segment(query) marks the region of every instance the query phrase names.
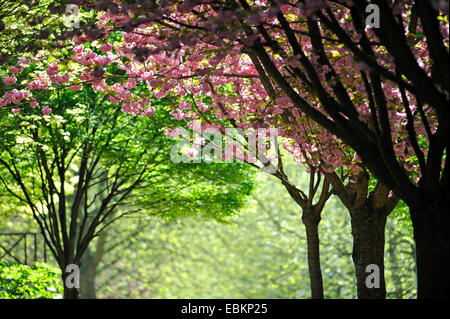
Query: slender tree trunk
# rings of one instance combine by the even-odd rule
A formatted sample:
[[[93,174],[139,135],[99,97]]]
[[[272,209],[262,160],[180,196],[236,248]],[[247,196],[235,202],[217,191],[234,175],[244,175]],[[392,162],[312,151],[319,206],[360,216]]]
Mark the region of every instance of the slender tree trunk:
[[[357,293],[359,299],[386,299],[386,289],[384,271],[384,257],[385,235],[385,229],[387,217],[384,212],[374,211],[370,204],[370,202],[351,213],[351,220],[353,240],[353,251],[352,256],[355,268],[355,273],[357,281]],[[380,270],[373,283],[375,287],[366,283],[368,276],[377,271],[366,267],[369,265],[375,265]]]
[[[302,209],[302,221],[305,226],[307,239],[308,263],[310,279],[312,299],[324,299],[323,281],[320,264],[320,245],[318,228],[321,218],[321,214],[325,204],[331,195],[330,189],[330,181],[328,178],[324,178],[318,201],[313,205],[313,200],[316,194],[321,178],[321,173],[316,173],[312,167],[312,173],[310,174],[310,184],[308,198],[299,190],[294,186],[288,182],[286,176],[281,179],[283,184],[289,193],[291,197]]]
[[[414,237],[416,245],[417,279],[418,281],[418,298],[449,298],[449,214],[448,210],[450,206],[449,191],[448,187],[438,195],[423,197],[417,206],[410,206],[410,212],[414,230]]]
[[[307,210],[303,210],[302,219],[306,229],[307,247],[308,257],[307,255],[311,285],[312,299],[324,299],[323,282],[320,263],[320,245],[318,229],[319,224],[320,220],[320,216],[317,218],[314,213]]]
[[[96,299],[96,288],[95,281],[97,272],[97,268],[102,258],[103,258],[108,231],[104,230],[99,236],[95,247],[95,251],[88,249],[85,253],[82,264],[81,271],[81,281],[80,285],[81,291],[81,298],[86,299]]]
[[[80,271],[80,294],[82,299],[96,299],[96,291],[95,282],[97,266],[95,262],[95,255],[88,249],[84,255],[82,261],[82,265]]]

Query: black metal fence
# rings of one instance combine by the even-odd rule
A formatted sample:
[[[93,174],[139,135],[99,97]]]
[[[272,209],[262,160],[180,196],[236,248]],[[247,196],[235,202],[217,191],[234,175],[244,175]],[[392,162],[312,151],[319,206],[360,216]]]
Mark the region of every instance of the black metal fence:
[[[0,261],[15,262],[27,265],[37,261],[47,262],[47,250],[45,242],[40,234],[31,232],[24,232],[22,233],[0,233]]]

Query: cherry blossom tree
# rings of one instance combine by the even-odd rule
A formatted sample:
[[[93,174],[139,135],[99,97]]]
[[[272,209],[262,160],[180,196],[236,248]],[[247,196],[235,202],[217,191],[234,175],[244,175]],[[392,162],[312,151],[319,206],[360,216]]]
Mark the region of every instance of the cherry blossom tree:
[[[217,76],[223,80],[230,76],[227,72],[245,55],[259,75],[253,81],[266,92],[259,97],[275,104],[274,97],[290,99],[290,105],[283,104],[289,113],[302,112],[354,149],[371,172],[409,206],[417,249],[419,297],[448,296],[448,215],[445,211],[448,201],[448,173],[446,155],[448,140],[448,72],[448,40],[447,7],[436,7],[436,1],[404,1],[393,4],[386,0],[372,1],[380,10],[380,28],[367,28],[364,23],[368,1],[348,1],[248,2],[238,1],[200,2],[193,1],[156,3],[152,2],[123,4],[114,10],[120,18],[108,17],[129,34],[128,41],[138,61],[160,58],[160,72],[171,79],[165,80],[154,76],[153,86],[158,88],[162,95],[175,88],[179,78],[193,74],[183,74],[184,67],[188,62],[198,63],[197,74],[202,80],[195,85],[205,87],[206,78]],[[243,77],[234,77],[235,93],[255,88],[248,73],[240,72]],[[398,139],[399,124],[396,113],[403,114],[407,134],[402,141]],[[173,57],[187,60],[174,66],[162,60]],[[150,37],[137,31],[137,26],[147,26]],[[252,94],[238,94],[232,98],[251,99]],[[284,113],[284,108],[276,104],[271,111]],[[405,141],[410,155],[406,159],[402,150]],[[220,57],[227,67],[221,70],[217,61]],[[370,116],[366,122],[359,117],[365,112]],[[249,112],[241,109],[235,111],[236,115]]]
[[[82,83],[91,83],[95,89],[109,94],[112,103],[121,103],[124,112],[152,114],[156,111],[148,107],[147,96],[132,93],[136,83],[146,83],[154,96],[163,97],[170,94],[197,96],[212,103],[200,103],[197,117],[210,110],[220,117],[235,119],[240,128],[276,126],[299,147],[303,147],[302,139],[305,123],[314,123],[336,139],[336,145],[342,144],[354,150],[363,164],[386,188],[391,190],[409,206],[416,244],[419,297],[448,297],[448,215],[447,210],[449,194],[447,159],[448,137],[448,5],[439,1],[370,1],[379,9],[380,29],[365,26],[367,1],[329,1],[321,0],[289,1],[168,1],[110,1],[84,2],[87,8],[94,7],[99,13],[99,23],[86,29],[84,35],[78,36],[71,60],[79,65],[80,76],[71,79],[74,91]],[[36,105],[31,93],[16,83],[14,73],[23,70],[11,68],[2,80],[7,88],[0,106],[27,100]],[[63,85],[68,82],[54,65],[48,65],[45,73],[27,84],[29,90],[46,89],[51,81]],[[329,157],[318,165],[328,174],[343,163],[339,148],[327,147]],[[196,119],[192,112],[185,112],[192,106],[187,100],[173,112],[174,117]],[[109,71],[113,66],[123,70],[123,77],[113,77]],[[20,113],[20,108],[14,106],[12,113]]]

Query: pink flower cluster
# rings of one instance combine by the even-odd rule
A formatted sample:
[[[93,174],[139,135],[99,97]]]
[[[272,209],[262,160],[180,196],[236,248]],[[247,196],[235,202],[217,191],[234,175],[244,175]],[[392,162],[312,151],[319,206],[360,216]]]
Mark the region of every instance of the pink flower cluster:
[[[13,89],[13,90],[5,92],[4,96],[3,97],[0,101],[0,107],[2,107],[10,103],[15,103],[13,104],[18,105],[21,101],[30,97],[30,92],[27,90],[22,89],[22,90]]]
[[[28,89],[32,90],[33,89],[42,89],[44,90],[48,88],[49,84],[47,78],[41,75],[38,79],[32,81],[27,84]]]
[[[2,78],[3,81],[6,86],[7,84],[7,86],[15,84],[17,82],[17,78],[13,75],[12,76],[4,75]]]

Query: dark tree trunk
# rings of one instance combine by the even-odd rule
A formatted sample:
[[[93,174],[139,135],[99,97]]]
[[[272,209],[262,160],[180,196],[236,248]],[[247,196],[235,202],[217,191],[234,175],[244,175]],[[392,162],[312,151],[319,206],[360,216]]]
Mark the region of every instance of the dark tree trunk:
[[[312,299],[324,299],[323,282],[320,264],[320,245],[318,228],[321,218],[321,213],[326,202],[332,194],[329,190],[330,186],[330,182],[328,178],[324,178],[319,198],[315,204],[312,203],[320,182],[321,180],[321,173],[317,171],[316,173],[312,167],[312,173],[310,173],[310,184],[308,197],[306,197],[304,193],[288,182],[286,175],[282,174],[280,179],[292,198],[302,209],[302,216],[301,218],[306,230],[308,259],[308,264],[310,277],[311,291]]]
[[[65,273],[63,268],[62,273],[63,271],[63,273],[62,277],[64,289],[63,298],[66,299],[79,299],[80,295],[79,289],[77,288],[69,288],[66,284],[66,279],[68,274]]]
[[[311,286],[312,299],[324,299],[323,282],[320,263],[320,245],[318,229],[319,224],[320,220],[320,215],[318,218],[314,213],[303,210],[302,220],[305,226],[306,230],[308,261],[309,270]]]
[[[386,291],[384,271],[384,257],[385,235],[385,229],[387,217],[385,213],[376,211],[371,206],[369,202],[366,205],[352,212],[351,216],[351,220],[353,240],[353,251],[352,256],[355,268],[355,273],[357,281],[357,293],[359,299],[386,299]],[[376,265],[379,270],[378,283],[377,287],[372,287],[365,282],[374,270],[367,269],[367,265]]]
[[[74,288],[70,288],[64,287],[64,294],[63,298],[66,299],[79,299],[79,289]]]
[[[416,247],[417,279],[417,284],[418,298],[449,298],[449,214],[448,210],[450,206],[449,191],[447,188],[439,194],[422,198],[420,205],[414,206],[410,206],[411,219],[413,224]]]
[[[385,232],[387,217],[397,205],[399,199],[395,195],[389,196],[389,188],[378,182],[374,190],[369,193],[369,185],[370,177],[366,172],[360,175],[356,184],[349,184],[345,186],[340,178],[335,172],[327,175],[331,182],[336,195],[337,195],[349,211],[351,220],[353,241],[353,249],[352,256],[355,268],[355,274],[357,281],[357,293],[359,299],[386,299],[386,289],[384,271],[384,262]]]
[[[75,263],[72,258],[73,253],[69,253],[68,255],[61,258],[65,261],[59,263],[61,267],[62,276],[61,276],[63,283],[64,290],[63,299],[79,299],[80,295],[79,286],[79,278],[77,278],[79,275],[79,269],[74,269],[73,266],[78,266],[79,268],[79,263]]]

